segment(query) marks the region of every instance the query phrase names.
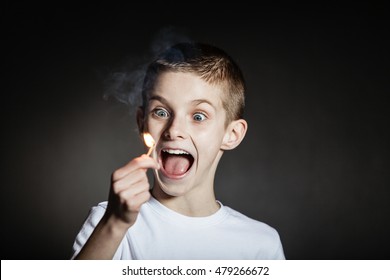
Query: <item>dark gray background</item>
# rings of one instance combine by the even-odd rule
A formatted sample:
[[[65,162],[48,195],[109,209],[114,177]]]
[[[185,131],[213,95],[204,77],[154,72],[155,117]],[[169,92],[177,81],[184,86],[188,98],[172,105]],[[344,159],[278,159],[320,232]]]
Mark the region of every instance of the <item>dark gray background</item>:
[[[253,218],[266,222],[279,231],[287,259],[389,259],[389,195],[389,89],[389,55],[388,10],[380,4],[355,4],[345,9],[338,7],[302,7],[286,9],[279,7],[254,7],[225,4],[219,8],[193,3],[193,7],[176,6],[180,12],[175,12],[169,1],[166,6],[114,7],[107,4],[82,10],[76,7],[6,6],[3,11],[1,116],[2,122],[1,151],[1,259],[69,259],[74,238],[90,208],[107,197],[111,172],[145,151],[136,131],[134,116],[128,107],[113,98],[103,99],[104,89],[103,81],[109,73],[119,68],[132,57],[147,58],[156,35],[164,26],[177,26],[190,38],[214,44],[226,50],[242,68],[248,85],[246,118],[249,124],[249,131],[241,146],[225,155],[217,172],[216,189],[219,200]]]

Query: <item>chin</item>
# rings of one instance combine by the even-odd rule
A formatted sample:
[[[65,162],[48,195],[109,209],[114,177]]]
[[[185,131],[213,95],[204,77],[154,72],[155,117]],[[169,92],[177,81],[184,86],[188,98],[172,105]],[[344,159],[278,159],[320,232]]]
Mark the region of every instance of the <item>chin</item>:
[[[193,187],[194,183],[193,177],[189,174],[179,179],[177,178],[174,179],[165,177],[160,171],[156,171],[159,172],[159,178],[156,178],[157,181],[160,189],[165,193],[168,195],[178,197],[178,196],[182,196],[189,192]]]

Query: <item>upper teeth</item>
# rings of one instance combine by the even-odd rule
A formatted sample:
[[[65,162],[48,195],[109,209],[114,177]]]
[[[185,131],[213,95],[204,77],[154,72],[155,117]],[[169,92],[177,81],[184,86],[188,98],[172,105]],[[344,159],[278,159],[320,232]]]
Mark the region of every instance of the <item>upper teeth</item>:
[[[166,152],[172,154],[189,154],[189,153],[183,150],[177,150],[167,149],[163,149],[163,152]]]

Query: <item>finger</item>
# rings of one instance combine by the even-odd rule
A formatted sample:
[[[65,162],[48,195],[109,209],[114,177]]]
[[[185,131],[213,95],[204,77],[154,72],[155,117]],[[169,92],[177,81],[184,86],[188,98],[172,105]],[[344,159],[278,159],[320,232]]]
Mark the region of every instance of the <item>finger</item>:
[[[142,156],[135,158],[128,163],[124,166],[116,170],[112,175],[112,180],[115,181],[119,180],[124,177],[128,174],[137,169],[146,169],[150,168],[159,169],[159,165],[156,160],[152,158],[145,155],[142,155]]]
[[[117,194],[121,193],[122,192],[136,188],[137,185],[141,184],[145,184],[149,186],[149,182],[146,173],[144,173],[136,179],[131,176],[134,173],[132,173],[120,181],[118,181],[113,183],[112,187],[114,192]]]
[[[128,202],[128,207],[133,211],[139,212],[140,209],[142,205],[150,199],[151,195],[152,194],[148,191],[144,192],[142,192],[133,197],[134,198],[129,201]]]
[[[141,181],[131,187],[133,188],[129,188],[122,191],[118,194],[120,197],[122,202],[125,201],[131,200],[138,195],[143,192],[149,192],[150,186],[148,181]]]
[[[124,177],[116,181],[112,182],[112,187],[115,193],[118,193],[125,189],[130,188],[135,184],[141,181],[148,181],[147,175],[144,169],[138,169],[128,174]]]

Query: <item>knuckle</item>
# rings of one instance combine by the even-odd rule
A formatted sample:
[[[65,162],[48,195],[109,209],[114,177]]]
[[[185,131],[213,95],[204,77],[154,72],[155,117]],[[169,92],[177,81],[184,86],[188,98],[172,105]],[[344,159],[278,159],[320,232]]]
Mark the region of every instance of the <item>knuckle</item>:
[[[135,157],[134,162],[135,164],[140,165],[142,162],[142,158],[140,157],[136,158]]]
[[[115,181],[124,176],[124,174],[123,170],[119,169],[117,170],[115,170],[112,174],[112,181]]]

